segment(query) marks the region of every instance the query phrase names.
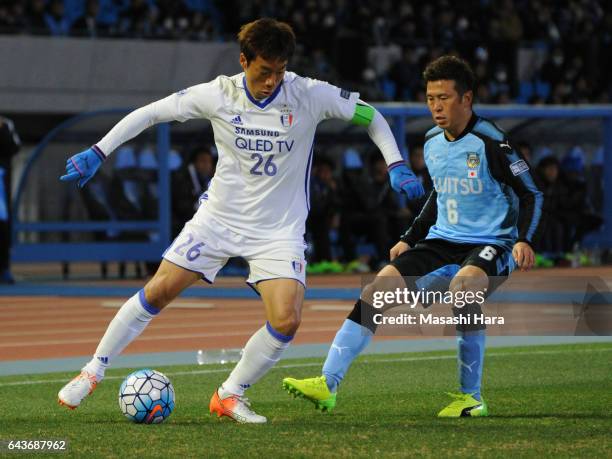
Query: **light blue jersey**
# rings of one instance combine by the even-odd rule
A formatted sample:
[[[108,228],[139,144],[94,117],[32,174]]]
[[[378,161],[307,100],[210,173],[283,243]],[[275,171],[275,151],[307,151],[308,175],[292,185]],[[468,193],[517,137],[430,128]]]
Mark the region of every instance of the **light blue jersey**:
[[[448,140],[442,128],[436,127],[427,132],[424,148],[425,160],[434,185],[434,189],[423,210],[411,228],[402,239],[412,245],[422,239],[444,239],[452,242],[476,244],[491,244],[510,249],[517,240],[531,242],[540,218],[543,198],[529,171],[529,165],[510,145],[504,133],[492,122],[474,115],[462,135],[452,141]]]

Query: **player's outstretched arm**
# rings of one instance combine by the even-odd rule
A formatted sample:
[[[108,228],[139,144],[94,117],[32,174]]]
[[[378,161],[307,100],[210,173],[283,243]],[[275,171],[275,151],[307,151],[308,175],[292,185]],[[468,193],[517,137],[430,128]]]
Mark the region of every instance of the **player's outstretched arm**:
[[[195,118],[209,118],[209,103],[216,88],[214,81],[189,88],[137,109],[128,114],[122,119],[97,143],[90,148],[70,157],[66,164],[66,173],[59,179],[63,181],[69,181],[78,180],[78,186],[82,188],[93,176],[105,160],[114,150],[146,129],[161,122],[178,121],[184,121]]]
[[[404,192],[409,199],[415,199],[424,195],[423,185],[407,166],[400,152],[392,132],[384,117],[374,107],[359,99],[359,94],[345,90],[321,81],[306,79],[310,91],[308,99],[312,101],[311,109],[318,122],[328,119],[341,119],[357,125],[366,127],[369,136],[381,152],[389,169],[390,180],[392,188],[397,192]]]
[[[374,107],[359,101],[356,108],[355,116],[352,122],[356,124],[367,125],[368,129],[368,133],[370,137],[380,150],[387,164],[392,188],[397,192],[404,192],[409,199],[417,199],[424,195],[424,189],[420,181],[406,164],[399,151],[396,141],[386,120]]]

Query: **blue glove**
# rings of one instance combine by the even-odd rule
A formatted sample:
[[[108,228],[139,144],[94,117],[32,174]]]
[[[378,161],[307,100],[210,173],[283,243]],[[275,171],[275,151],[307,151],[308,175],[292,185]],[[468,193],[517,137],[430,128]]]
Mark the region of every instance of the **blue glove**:
[[[80,179],[77,184],[81,189],[93,176],[106,158],[99,148],[94,146],[69,158],[66,163],[66,174],[60,177],[60,180],[65,181],[70,181]]]
[[[403,191],[410,200],[416,199],[424,195],[425,193],[424,189],[420,181],[410,169],[406,165],[403,161],[399,161],[392,164],[388,167],[388,171],[392,188],[399,193]]]

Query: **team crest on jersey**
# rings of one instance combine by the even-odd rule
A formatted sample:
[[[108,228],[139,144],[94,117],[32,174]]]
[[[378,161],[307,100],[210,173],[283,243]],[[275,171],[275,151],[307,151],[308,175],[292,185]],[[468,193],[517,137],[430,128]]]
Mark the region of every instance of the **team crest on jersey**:
[[[295,273],[298,274],[302,273],[303,269],[303,264],[301,260],[299,259],[295,259],[291,262],[292,266],[292,267]]]
[[[467,156],[467,164],[468,168],[473,169],[477,168],[480,164],[480,159],[477,153],[468,153]]]
[[[474,153],[468,153],[467,155],[468,177],[469,178],[478,178],[477,169],[480,164],[480,159],[478,154]]]
[[[292,126],[294,118],[292,113],[290,112],[288,113],[283,113],[280,117],[280,119],[282,126],[287,128]]]

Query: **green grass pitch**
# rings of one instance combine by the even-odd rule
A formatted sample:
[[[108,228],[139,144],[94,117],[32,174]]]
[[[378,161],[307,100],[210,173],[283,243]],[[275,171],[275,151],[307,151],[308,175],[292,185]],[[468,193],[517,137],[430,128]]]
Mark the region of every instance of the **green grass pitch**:
[[[56,393],[71,374],[0,377],[0,399],[2,403],[0,422],[0,440],[35,439],[68,439],[68,452],[55,457],[259,457],[552,457],[610,457],[612,449],[612,344],[600,344],[490,349],[485,360],[483,391],[492,417],[479,419],[437,419],[435,413],[449,402],[444,391],[456,391],[456,360],[453,352],[439,352],[365,356],[356,361],[340,391],[336,410],[330,414],[320,413],[304,400],[292,398],[280,388],[284,376],[307,377],[319,374],[322,359],[284,360],[248,393],[255,410],[269,417],[268,425],[238,425],[228,421],[221,422],[208,415],[208,402],[212,392],[230,370],[230,366],[177,366],[156,368],[169,376],[176,390],[177,404],[174,412],[165,423],[158,425],[135,425],[126,420],[118,409],[117,394],[122,378],[133,370],[117,369],[108,372],[108,377],[79,409],[70,411],[56,404]],[[24,453],[11,453],[17,458]]]

